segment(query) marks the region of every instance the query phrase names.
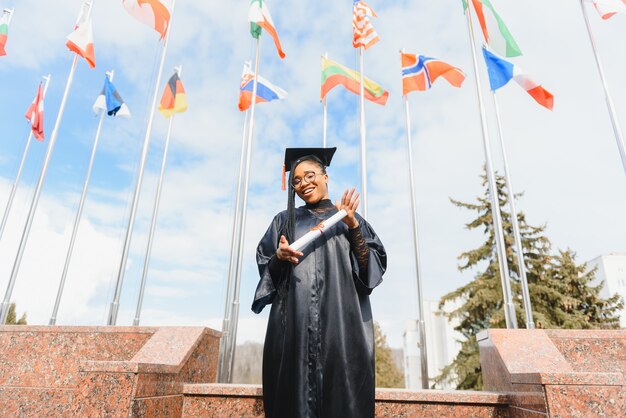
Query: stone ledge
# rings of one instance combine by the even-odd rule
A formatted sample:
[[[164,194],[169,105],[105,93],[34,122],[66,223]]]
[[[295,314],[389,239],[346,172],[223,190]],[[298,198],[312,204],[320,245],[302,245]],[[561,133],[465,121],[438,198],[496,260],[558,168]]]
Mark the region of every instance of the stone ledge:
[[[388,401],[395,402],[438,403],[470,404],[489,405],[487,404],[500,405],[508,405],[510,401],[509,397],[505,394],[494,392],[472,391],[417,390],[385,388],[376,388],[376,401],[384,402]],[[262,387],[258,385],[230,384],[185,384],[183,387],[183,394],[187,395],[225,397],[262,397]]]
[[[69,333],[73,334],[80,333],[87,333],[91,334],[98,333],[122,333],[145,334],[153,334],[160,328],[153,327],[116,326],[54,326],[32,325],[0,325],[0,332],[5,333],[9,332],[18,333]]]
[[[488,404],[503,405],[508,405],[510,401],[508,395],[496,392],[472,391],[428,390],[418,390],[385,388],[376,388],[376,401],[394,401],[428,403],[443,403],[466,404],[477,404],[484,405]]]
[[[626,382],[622,373],[599,373],[593,372],[589,373],[581,372],[573,372],[571,373],[519,373],[511,374],[511,383],[520,384],[566,385],[583,385],[620,386],[624,386]]]

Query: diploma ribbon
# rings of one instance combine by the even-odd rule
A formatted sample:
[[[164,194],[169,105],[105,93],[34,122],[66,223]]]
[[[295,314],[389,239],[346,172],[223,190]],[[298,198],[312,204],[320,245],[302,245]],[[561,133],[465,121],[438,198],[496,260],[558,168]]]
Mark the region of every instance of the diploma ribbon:
[[[324,222],[321,222],[321,223],[314,227],[309,230],[312,231],[319,231],[323,236],[324,231],[326,226]]]

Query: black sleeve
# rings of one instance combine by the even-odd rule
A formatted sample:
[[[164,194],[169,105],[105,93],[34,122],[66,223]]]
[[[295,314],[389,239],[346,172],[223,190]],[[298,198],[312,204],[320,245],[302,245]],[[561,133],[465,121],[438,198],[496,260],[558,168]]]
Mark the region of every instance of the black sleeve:
[[[377,235],[368,222],[357,214],[357,218],[359,223],[358,231],[349,232],[349,239],[351,243],[351,257],[352,261],[353,277],[357,289],[359,293],[368,295],[372,293],[373,289],[382,282],[382,278],[387,266],[387,256],[385,248]]]
[[[252,306],[252,311],[256,313],[260,313],[266,305],[271,304],[276,294],[286,264],[276,258],[275,254],[278,247],[280,237],[280,233],[285,217],[283,211],[280,214],[276,215],[257,247],[256,258],[260,279],[255,292],[254,300]]]

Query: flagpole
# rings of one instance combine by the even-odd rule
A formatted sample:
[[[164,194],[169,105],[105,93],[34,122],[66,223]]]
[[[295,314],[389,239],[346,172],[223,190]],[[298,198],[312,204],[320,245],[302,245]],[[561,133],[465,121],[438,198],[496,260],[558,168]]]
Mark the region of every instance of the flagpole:
[[[149,232],[147,247],[145,255],[139,294],[133,326],[137,326],[139,325],[148,271],[153,241],[161,196],[170,141],[174,116],[173,114],[169,119],[168,129],[164,147],[160,174],[153,208],[153,212]],[[182,72],[182,65],[174,68],[180,78]]]
[[[229,375],[226,371],[228,364],[226,363],[227,357],[225,353],[228,347],[231,313],[230,307],[230,302],[233,283],[233,276],[235,272],[237,243],[237,228],[241,215],[241,201],[242,181],[244,168],[246,149],[246,134],[248,126],[248,120],[249,112],[246,110],[245,114],[240,157],[239,171],[237,183],[237,187],[235,209],[233,220],[230,253],[230,258],[224,312],[224,316],[222,328],[222,337],[220,341],[219,364],[219,382],[225,383]]]
[[[366,156],[366,137],[365,116],[365,112],[364,108],[365,104],[364,93],[364,47],[361,45],[359,49],[360,53],[360,143],[361,147],[360,151],[361,157],[361,181],[362,185],[361,196],[363,212],[363,218],[367,219],[367,179]]]
[[[482,86],[478,69],[475,47],[475,41],[472,24],[471,16],[468,8],[465,13],[467,17],[468,31],[470,41],[479,107],[485,157],[486,172],[489,186],[490,206],[493,220],[493,224],[503,296],[505,319],[507,328],[517,328],[517,320],[514,305],[512,301],[512,296],[508,271],[508,267],[498,195],[497,185],[492,165],[490,144],[489,143],[489,135],[481,89]]]
[[[101,114],[96,133],[87,172],[80,199],[78,208],[73,227],[72,234],[59,286],[52,313],[49,321],[49,325],[56,325],[56,322],[60,303],[64,289],[67,275],[69,268],[76,238],[85,202],[92,169],[101,132],[106,111],[104,109]],[[113,70],[106,73],[109,77],[110,81],[113,81],[114,72]]]
[[[130,246],[132,235],[139,199],[150,142],[150,138],[157,104],[159,90],[164,66],[171,28],[176,0],[173,0],[170,15],[170,21],[167,27],[161,59],[153,97],[151,110],[145,135],[138,176],[136,181],[130,215],[125,237],[120,265],[116,282],[113,301],[110,306],[110,310],[107,323],[108,326],[116,325],[123,282]]]
[[[6,8],[2,10],[4,11],[2,12],[7,12],[9,15],[7,23],[7,25],[10,25],[11,21],[12,21],[13,15],[15,8],[10,9]]]
[[[0,227],[0,239],[2,238],[9,214],[11,210],[15,194],[17,189],[19,185],[20,180],[32,139],[33,134],[31,129],[29,134],[18,170],[14,183],[12,186],[8,201],[5,210]],[[45,99],[46,94],[51,77],[50,73],[48,76],[42,77],[45,81],[42,100]]]
[[[228,342],[227,361],[227,382],[231,382],[233,373],[238,323],[240,286],[241,279],[245,232],[249,183],[254,127],[254,120],[256,105],[260,56],[261,34],[257,39],[252,101],[250,112],[250,122],[247,143],[246,168],[244,178],[244,182],[241,218],[239,222],[239,235],[234,290],[231,312],[231,321]]]
[[[623,168],[626,174],[626,147],[620,126],[618,117],[616,113],[612,98],[610,94],[608,85],[598,51],[596,46],[595,41],[584,3],[584,0],[580,0],[581,8],[587,29],[598,70],[602,83],[605,95],[605,97],[616,141],[622,161]]]
[[[417,217],[417,205],[415,195],[414,174],[413,161],[412,140],[410,114],[408,95],[405,95],[405,107],[407,135],[407,149],[409,164],[409,174],[410,192],[412,215],[413,236],[414,242],[414,254],[416,270],[417,296],[418,301],[417,312],[418,317],[417,320],[419,336],[419,342],[421,370],[422,389],[429,389],[428,365],[425,324],[424,315],[423,302],[421,266],[419,252],[418,228]]]
[[[75,54],[74,57],[57,118],[44,160],[39,178],[32,200],[25,227],[23,231],[20,243],[2,305],[0,307],[0,324],[6,323],[8,312],[9,304],[17,276],[32,224],[45,178],[49,163],[58,135],[60,125],[66,105],[78,60],[78,55]],[[85,1],[82,7],[89,6],[87,17],[91,15],[92,1]]]
[[[507,184],[508,197],[510,209],[511,222],[514,235],[515,245],[518,258],[518,267],[520,278],[526,321],[526,328],[531,329],[535,329],[535,324],[533,319],[532,308],[530,297],[526,272],[526,265],[524,255],[524,251],[522,243],[515,204],[515,194],[513,188],[512,179],[509,172],[507,156],[499,110],[496,91],[492,91],[492,95],[493,99],[498,129],[500,145],[502,152],[504,167],[504,173]]]
[[[323,148],[327,148],[327,99],[328,98],[324,97],[323,104]]]
[[[325,95],[323,102],[323,148],[327,148],[327,98]],[[323,58],[327,59],[329,54],[325,53],[323,57]]]

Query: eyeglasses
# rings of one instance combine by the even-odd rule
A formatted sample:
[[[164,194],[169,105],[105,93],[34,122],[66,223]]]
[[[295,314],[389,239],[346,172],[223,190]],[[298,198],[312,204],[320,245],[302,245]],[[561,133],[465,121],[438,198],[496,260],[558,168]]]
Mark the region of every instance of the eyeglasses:
[[[297,188],[301,185],[304,180],[308,183],[309,183],[313,182],[317,175],[323,175],[326,173],[317,173],[310,171],[309,172],[305,172],[304,176],[301,180],[301,178],[294,178],[291,183],[291,184],[293,188]]]

